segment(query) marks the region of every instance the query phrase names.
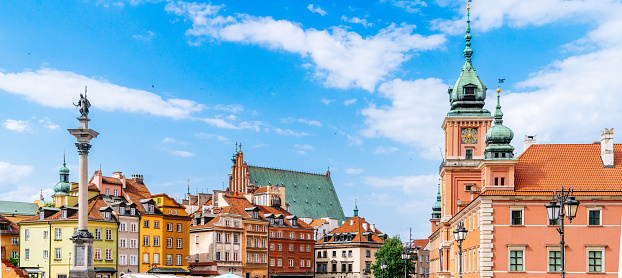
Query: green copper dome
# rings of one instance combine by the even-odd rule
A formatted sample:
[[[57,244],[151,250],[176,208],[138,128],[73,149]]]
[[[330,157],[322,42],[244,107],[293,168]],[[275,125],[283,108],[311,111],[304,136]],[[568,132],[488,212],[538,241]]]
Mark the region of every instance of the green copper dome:
[[[487,88],[477,74],[472,64],[472,59],[473,51],[470,46],[472,38],[470,24],[470,10],[467,13],[467,25],[465,39],[465,48],[463,52],[465,60],[461,73],[454,86],[449,88],[448,91],[451,107],[446,116],[461,117],[466,116],[471,117],[476,116],[486,117],[490,116],[490,111],[484,109]]]
[[[499,158],[504,159],[512,158],[513,156],[514,147],[510,145],[514,135],[513,131],[509,128],[503,125],[503,114],[501,110],[500,101],[500,91],[498,88],[497,103],[496,110],[494,115],[495,119],[495,125],[488,130],[485,137],[487,146],[484,151],[486,158]]]
[[[65,158],[63,158],[63,165],[59,170],[60,181],[54,186],[54,192],[53,196],[60,195],[69,195],[69,192],[71,188],[70,184],[68,180],[69,173],[69,169],[66,166]]]
[[[440,184],[438,187],[437,197],[437,201],[434,204],[432,208],[433,212],[432,213],[432,219],[440,219],[441,217],[441,201]]]

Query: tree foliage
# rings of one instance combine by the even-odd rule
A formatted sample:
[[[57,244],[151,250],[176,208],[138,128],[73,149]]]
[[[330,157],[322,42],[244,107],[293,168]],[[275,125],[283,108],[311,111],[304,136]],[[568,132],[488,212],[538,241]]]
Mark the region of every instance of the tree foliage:
[[[54,203],[52,202],[44,204],[44,207],[55,207]]]
[[[401,257],[404,247],[400,239],[397,236],[392,238],[387,239],[377,252],[375,254],[375,262],[371,267],[374,277],[379,278],[387,278],[404,277],[405,273],[404,272],[405,262]],[[412,263],[413,257],[408,262],[408,273],[411,273],[415,268],[413,261]],[[386,261],[387,267],[384,271],[384,275],[382,274],[381,265],[383,261]]]
[[[17,256],[15,257],[9,257],[8,260],[10,263],[17,267],[19,267],[19,257]]]

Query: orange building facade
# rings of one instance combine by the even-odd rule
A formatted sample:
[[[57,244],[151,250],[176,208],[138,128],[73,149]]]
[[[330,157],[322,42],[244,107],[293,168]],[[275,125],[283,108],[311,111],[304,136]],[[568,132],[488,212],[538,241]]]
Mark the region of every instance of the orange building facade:
[[[561,266],[560,236],[556,229],[560,223],[549,222],[545,206],[551,201],[554,193],[562,188],[573,188],[573,194],[581,202],[576,218],[571,222],[565,221],[565,263],[566,277],[613,277],[618,275],[620,250],[622,198],[622,145],[613,143],[613,130],[606,129],[601,135],[601,141],[591,144],[535,144],[535,137],[526,137],[525,152],[514,158],[514,148],[510,144],[514,135],[510,128],[504,126],[499,94],[494,114],[483,108],[487,89],[476,73],[471,62],[472,53],[470,27],[467,23],[466,47],[464,51],[465,63],[454,87],[449,88],[451,107],[442,125],[445,134],[443,162],[440,167],[439,197],[431,219],[432,231],[430,238],[430,277],[458,277],[462,259],[462,277],[559,277]],[[462,244],[462,257],[453,234],[460,222],[468,232]]]

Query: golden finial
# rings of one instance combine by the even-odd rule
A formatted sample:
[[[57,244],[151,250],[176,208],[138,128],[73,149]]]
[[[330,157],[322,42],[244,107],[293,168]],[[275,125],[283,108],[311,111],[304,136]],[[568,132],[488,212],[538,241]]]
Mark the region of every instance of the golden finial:
[[[501,92],[501,89],[499,88],[497,88],[496,92],[499,93]]]
[[[467,8],[467,10],[470,10],[470,5],[468,3]]]

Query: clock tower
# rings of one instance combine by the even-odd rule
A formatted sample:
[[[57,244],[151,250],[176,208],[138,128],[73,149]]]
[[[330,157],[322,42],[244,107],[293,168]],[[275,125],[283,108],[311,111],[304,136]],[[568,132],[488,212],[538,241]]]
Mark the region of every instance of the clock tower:
[[[477,74],[472,62],[473,51],[471,47],[470,7],[467,7],[467,23],[463,55],[465,59],[461,72],[454,86],[448,89],[450,109],[442,125],[444,132],[444,153],[443,162],[440,169],[442,198],[441,222],[449,219],[474,198],[472,192],[477,192],[481,187],[481,171],[478,166],[485,157],[486,139],[485,135],[492,124],[493,118],[490,112],[484,108],[487,88]]]

